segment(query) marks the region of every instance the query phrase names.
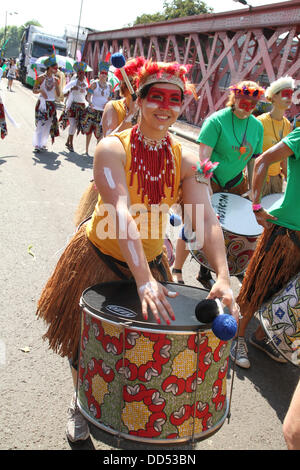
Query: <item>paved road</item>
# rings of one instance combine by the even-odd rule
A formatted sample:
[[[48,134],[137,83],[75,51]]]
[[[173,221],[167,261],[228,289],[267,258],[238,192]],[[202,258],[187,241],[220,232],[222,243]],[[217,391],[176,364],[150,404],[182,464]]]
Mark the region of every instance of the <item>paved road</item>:
[[[42,338],[46,326],[35,318],[35,308],[41,290],[74,230],[73,215],[78,201],[92,174],[92,158],[82,156],[85,149],[83,136],[76,137],[74,146],[77,153],[70,154],[65,148],[66,135],[59,137],[48,153],[36,155],[32,152],[32,137],[34,129],[34,107],[36,99],[31,91],[17,82],[13,94],[6,91],[6,80],[1,80],[1,93],[9,112],[19,124],[19,129],[8,123],[9,136],[0,143],[1,250],[0,359],[0,423],[0,449],[67,450],[72,448],[65,436],[66,412],[72,393],[72,386],[68,363],[50,351]],[[281,429],[283,420],[298,377],[298,370],[290,364],[284,365],[276,364],[249,346],[249,350],[252,366],[247,372],[238,368],[234,382],[231,421],[212,437],[196,444],[196,450],[251,449],[286,449]],[[123,440],[119,442],[112,436],[92,427],[91,438],[83,445],[83,449],[107,450],[114,449],[129,450],[136,449],[149,451],[155,447]],[[184,268],[185,279],[192,285],[197,285],[195,278],[198,266],[195,261],[188,261]],[[193,449],[189,443],[171,449]],[[234,292],[238,293],[239,283],[233,278]],[[249,330],[249,335],[258,322],[254,319]],[[228,375],[230,384],[232,373],[231,368]],[[182,142],[194,149],[194,144]],[[91,154],[95,146],[94,140],[91,145]]]

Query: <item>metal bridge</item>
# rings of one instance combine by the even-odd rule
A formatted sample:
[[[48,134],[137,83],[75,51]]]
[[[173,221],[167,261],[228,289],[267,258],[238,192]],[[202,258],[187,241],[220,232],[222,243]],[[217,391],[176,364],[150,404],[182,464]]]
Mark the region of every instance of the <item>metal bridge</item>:
[[[181,63],[193,65],[189,78],[196,86],[198,101],[191,97],[186,97],[182,116],[188,123],[200,126],[205,118],[225,105],[228,94],[228,86],[246,78],[255,81],[266,87],[269,83],[282,76],[289,75],[300,82],[300,0],[291,1],[215,14],[206,14],[109,31],[95,32],[88,35],[82,58],[96,71],[100,60],[104,60],[107,53],[122,51],[126,59],[140,55],[159,61],[177,61]],[[298,111],[295,103],[289,112],[292,117]]]

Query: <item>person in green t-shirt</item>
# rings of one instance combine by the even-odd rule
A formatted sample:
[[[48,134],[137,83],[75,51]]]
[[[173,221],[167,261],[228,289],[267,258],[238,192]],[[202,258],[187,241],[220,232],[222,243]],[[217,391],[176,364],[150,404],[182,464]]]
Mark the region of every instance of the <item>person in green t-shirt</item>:
[[[253,209],[258,223],[264,227],[264,232],[260,238],[253,256],[247,269],[240,293],[237,299],[243,318],[240,324],[239,338],[232,343],[231,356],[234,361],[237,347],[236,363],[242,368],[249,368],[250,364],[247,353],[247,348],[244,337],[246,329],[255,312],[274,295],[280,291],[292,278],[300,272],[300,208],[299,204],[300,196],[300,128],[296,128],[279,143],[269,149],[256,159],[253,177]],[[285,193],[282,199],[278,201],[267,211],[263,209],[260,203],[263,185],[270,165],[280,161],[287,161],[287,184]],[[250,339],[250,343],[264,352],[278,362],[287,362],[268,341],[263,329],[260,325]]]
[[[208,160],[220,163],[214,173],[211,184],[212,192],[228,192],[241,195],[247,192],[249,188],[247,178],[244,172],[248,162],[252,157],[262,153],[263,135],[263,126],[252,114],[260,98],[264,93],[264,89],[254,82],[250,81],[243,81],[231,87],[231,92],[226,107],[214,113],[204,121],[198,140],[200,161]],[[185,248],[185,241],[179,237],[177,244],[175,261],[173,271],[175,281],[182,282],[182,267],[189,253]],[[205,287],[210,289],[212,280],[209,270],[202,266],[197,279]]]

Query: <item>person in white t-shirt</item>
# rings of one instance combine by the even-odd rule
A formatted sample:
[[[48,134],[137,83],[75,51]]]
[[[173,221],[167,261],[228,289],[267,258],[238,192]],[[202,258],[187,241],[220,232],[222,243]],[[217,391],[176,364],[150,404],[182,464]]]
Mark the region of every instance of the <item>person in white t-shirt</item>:
[[[84,73],[87,69],[87,64],[83,62],[75,62],[73,69],[77,72],[77,76],[73,79],[64,87],[63,94],[68,97],[67,99],[65,108],[59,120],[62,129],[66,129],[67,126],[70,125],[68,138],[66,144],[65,144],[69,151],[74,152],[73,139],[77,129],[77,135],[81,132],[83,133],[83,126],[85,118],[85,113],[87,104],[86,99],[87,92],[89,85]]]
[[[7,89],[9,89],[9,91],[12,91],[12,88],[13,80],[17,78],[17,74],[18,72],[15,60],[11,58],[7,73],[8,84],[7,85]]]
[[[100,62],[99,67],[99,79],[92,82],[88,90],[87,99],[89,103],[87,110],[83,133],[86,134],[86,155],[88,155],[88,150],[92,135],[94,133],[98,143],[102,135],[102,125],[101,125],[104,108],[106,104],[112,97],[112,92],[111,85],[107,81],[110,62]]]

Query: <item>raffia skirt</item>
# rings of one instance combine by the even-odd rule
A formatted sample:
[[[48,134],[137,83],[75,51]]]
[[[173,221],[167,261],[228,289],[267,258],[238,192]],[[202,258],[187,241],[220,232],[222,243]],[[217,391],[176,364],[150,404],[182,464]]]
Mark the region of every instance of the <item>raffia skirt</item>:
[[[94,181],[92,181],[84,192],[81,197],[77,208],[74,217],[74,222],[76,227],[78,226],[85,220],[92,216],[94,210],[98,199],[98,191],[95,185]]]
[[[274,224],[270,229],[265,229],[259,240],[255,251],[247,268],[240,292],[237,298],[237,302],[244,316],[252,316],[259,308],[288,283],[290,279],[300,271],[300,232],[291,230],[285,228]]]
[[[104,261],[99,257],[91,243],[87,238],[85,225],[83,225],[73,237],[60,258],[52,275],[43,290],[37,306],[37,316],[46,322],[48,328],[43,338],[48,341],[51,349],[63,357],[67,357],[75,361],[77,357],[77,353],[80,336],[80,311],[79,302],[84,290],[96,284],[120,280],[116,273],[110,270]],[[167,254],[163,252],[161,262],[169,281],[172,281],[172,276],[169,268]],[[156,280],[161,282],[165,280],[158,267],[154,266],[150,268]],[[118,264],[117,266],[128,279],[133,277],[128,269]]]

